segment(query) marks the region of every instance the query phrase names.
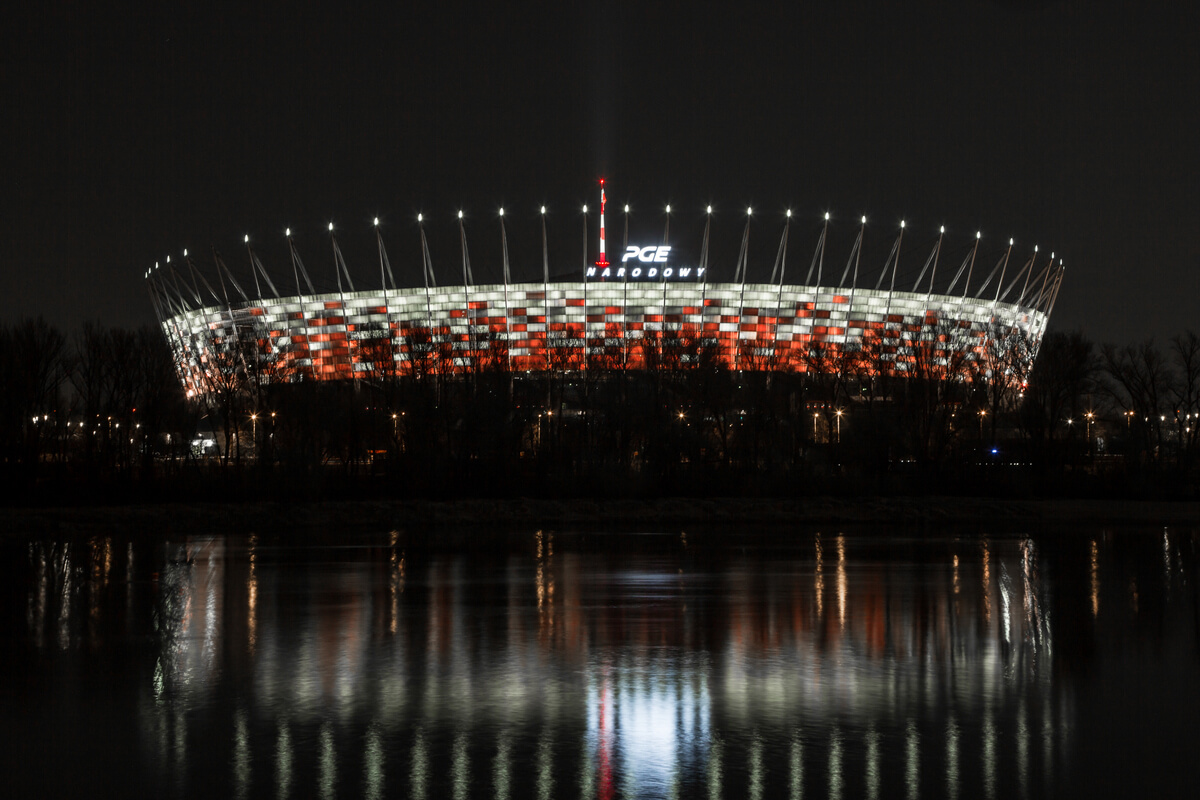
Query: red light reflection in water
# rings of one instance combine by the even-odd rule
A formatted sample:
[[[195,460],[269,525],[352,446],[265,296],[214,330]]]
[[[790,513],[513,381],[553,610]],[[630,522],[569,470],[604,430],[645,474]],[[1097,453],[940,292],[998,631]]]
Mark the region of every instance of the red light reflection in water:
[[[610,679],[609,668],[605,665],[601,685],[598,726],[599,730],[599,762],[600,782],[598,796],[603,800],[611,800],[614,793],[612,761],[613,744],[612,717],[612,710],[610,704]]]

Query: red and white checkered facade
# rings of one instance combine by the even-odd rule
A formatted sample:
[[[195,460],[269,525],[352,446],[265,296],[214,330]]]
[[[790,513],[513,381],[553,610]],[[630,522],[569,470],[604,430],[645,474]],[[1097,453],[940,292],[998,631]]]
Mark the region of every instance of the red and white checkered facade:
[[[265,299],[193,310],[178,308],[162,322],[189,395],[207,391],[206,370],[212,370],[218,350],[272,359],[272,380],[347,379],[384,370],[402,374],[417,368],[459,372],[490,367],[517,371],[609,367],[641,369],[667,360],[648,356],[649,350],[708,344],[707,353],[730,368],[803,371],[821,368],[813,352],[831,355],[851,349],[871,354],[880,373],[912,372],[916,348],[927,348],[940,360],[956,349],[976,359],[995,330],[1019,330],[1031,340],[1030,359],[1049,319],[1044,310],[971,297],[817,286],[683,282],[554,282],[362,291]]]

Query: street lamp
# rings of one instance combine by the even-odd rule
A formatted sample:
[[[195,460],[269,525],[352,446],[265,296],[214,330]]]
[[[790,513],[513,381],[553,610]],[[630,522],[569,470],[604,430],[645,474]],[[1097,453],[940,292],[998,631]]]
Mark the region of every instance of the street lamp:
[[[842,408],[835,411],[837,423],[837,443],[840,444],[840,425],[843,412]]]
[[[814,411],[813,417],[814,423],[813,421],[814,431],[814,443],[817,439],[817,435],[818,413]]]
[[[980,409],[979,414],[980,422],[979,437],[982,442],[983,436],[983,430],[984,418],[986,417],[987,413],[986,409]]]
[[[1090,411],[1085,413],[1086,425],[1086,430],[1088,441],[1089,454],[1091,449],[1091,440],[1090,429],[1094,419],[1094,412]]]

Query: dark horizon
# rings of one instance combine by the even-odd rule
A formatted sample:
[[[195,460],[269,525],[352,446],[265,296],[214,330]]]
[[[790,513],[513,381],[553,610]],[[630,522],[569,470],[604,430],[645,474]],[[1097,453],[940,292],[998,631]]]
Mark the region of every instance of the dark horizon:
[[[631,203],[634,224],[661,231],[663,205],[673,204],[672,238],[697,249],[705,204],[717,206],[712,269],[731,272],[746,205],[763,211],[751,239],[751,270],[768,275],[786,208],[792,208],[795,263],[807,262],[824,211],[846,221],[867,214],[869,246],[888,248],[901,218],[915,234],[900,271],[924,260],[919,243],[943,225],[964,242],[979,229],[993,245],[1014,236],[1023,256],[1036,244],[1065,258],[1068,273],[1051,324],[1054,330],[1080,329],[1097,341],[1161,340],[1194,325],[1200,243],[1191,232],[1200,199],[1185,178],[1200,171],[1200,154],[1191,143],[1200,79],[1191,41],[1200,13],[1195,7],[1125,8],[1115,3],[929,2],[902,7],[859,1],[815,9],[743,10],[710,3],[678,11],[598,4],[592,12],[549,5],[524,9],[431,7],[356,14],[281,15],[259,9],[157,9],[133,18],[70,4],[16,12],[0,77],[12,120],[3,133],[8,200],[1,214],[11,267],[0,320],[39,314],[70,332],[89,319],[130,327],[155,319],[141,275],[169,253],[221,251],[233,268],[246,262],[241,238],[248,233],[273,272],[288,272],[282,230],[292,226],[312,273],[333,273],[325,226],[333,219],[354,275],[377,271],[371,220],[380,216],[393,266],[419,274],[415,214],[428,214],[435,268],[449,279],[458,269],[456,210],[466,209],[473,262],[485,273],[500,259],[496,209],[512,209],[512,247],[540,269],[536,208],[549,206],[553,257],[568,270],[581,258],[579,207],[596,204],[596,178],[608,177],[613,207]]]

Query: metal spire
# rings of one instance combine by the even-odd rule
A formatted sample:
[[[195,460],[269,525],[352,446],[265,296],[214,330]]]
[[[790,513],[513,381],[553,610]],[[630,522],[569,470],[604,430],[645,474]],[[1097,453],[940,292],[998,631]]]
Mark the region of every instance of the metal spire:
[[[944,233],[944,226],[942,226],[937,240],[926,261],[914,282],[912,292],[917,293],[921,281],[932,264],[932,270],[927,297],[931,293],[941,246]]]
[[[375,230],[377,238],[377,244],[380,258],[381,274],[381,285],[386,292],[390,281],[392,291],[397,289],[394,277],[379,228],[379,220],[375,217]]]
[[[355,291],[354,285],[336,239],[333,229],[333,224],[330,222],[329,227],[330,236],[335,258],[335,270],[338,275],[338,288],[339,292],[343,291],[341,280],[342,273],[344,273],[347,283],[351,292]]]
[[[746,222],[737,262],[735,266],[735,271],[734,282],[745,284],[748,258],[748,244],[750,229],[750,224],[752,217],[752,208],[748,208]]]
[[[299,255],[298,251],[295,246],[290,231],[289,227],[285,232],[293,265],[294,273],[297,289],[297,294],[303,297],[303,292],[300,285],[300,276],[303,276],[305,283],[309,290],[309,295],[316,294],[315,289]]]
[[[510,265],[509,254],[506,231],[504,220],[504,209],[500,208],[499,214],[501,234],[502,254],[503,279],[506,288],[511,281]]]
[[[255,274],[256,289],[259,293],[259,297],[262,298],[261,289],[258,282],[258,276],[261,272],[262,277],[276,298],[280,297],[279,293],[277,289],[248,240],[248,235],[245,242],[250,259],[252,272]]]
[[[817,275],[817,285],[820,286],[821,276],[821,271],[823,264],[823,259],[827,235],[828,224],[830,216],[828,212],[825,215],[825,221],[815,249],[810,267],[805,279],[805,284],[811,286],[812,277],[815,269]],[[849,263],[846,268],[849,269]]]
[[[791,213],[790,208],[787,212],[785,226],[777,252],[777,254],[771,275],[770,282],[774,284],[778,273],[780,286],[782,286],[786,261],[787,244],[790,227]]]
[[[422,271],[426,290],[437,285],[432,265],[432,260],[423,226],[423,214],[418,214],[418,222],[420,237],[422,248],[422,256],[423,260]]]
[[[953,291],[963,272],[967,271],[967,282],[964,287],[963,298],[965,298],[969,284],[971,273],[975,259],[981,234],[977,232],[976,242],[972,249],[965,255],[963,260],[946,290],[947,295]]]
[[[853,264],[853,281],[851,285],[852,292],[855,287],[856,283],[861,254],[861,247],[863,242],[865,230],[866,217],[862,216],[860,230],[846,262],[846,266],[840,280],[839,285],[845,285],[846,279],[850,274]]]

